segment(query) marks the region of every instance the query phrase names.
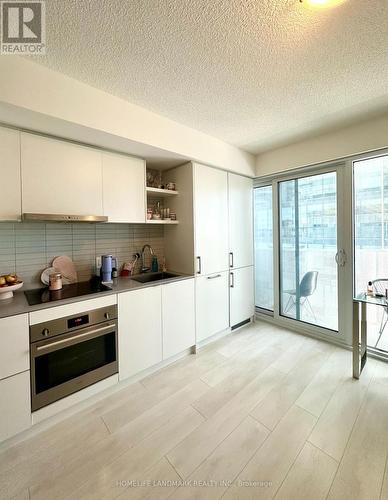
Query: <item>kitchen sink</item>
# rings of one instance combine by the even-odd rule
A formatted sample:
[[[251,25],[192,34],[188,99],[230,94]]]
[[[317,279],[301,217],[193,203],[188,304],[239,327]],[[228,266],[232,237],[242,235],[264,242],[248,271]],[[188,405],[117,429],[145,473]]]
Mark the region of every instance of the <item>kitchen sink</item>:
[[[135,281],[142,283],[147,283],[157,281],[167,280],[167,279],[179,277],[178,275],[166,272],[158,272],[154,273],[147,273],[131,278]]]

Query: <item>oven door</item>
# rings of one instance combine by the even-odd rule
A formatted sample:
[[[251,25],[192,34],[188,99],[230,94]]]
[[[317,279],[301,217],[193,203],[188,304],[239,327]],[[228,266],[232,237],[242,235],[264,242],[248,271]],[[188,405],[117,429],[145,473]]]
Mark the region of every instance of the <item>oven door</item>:
[[[118,372],[117,337],[117,323],[112,321],[61,335],[35,343],[31,345],[31,392],[32,412],[108,377]]]

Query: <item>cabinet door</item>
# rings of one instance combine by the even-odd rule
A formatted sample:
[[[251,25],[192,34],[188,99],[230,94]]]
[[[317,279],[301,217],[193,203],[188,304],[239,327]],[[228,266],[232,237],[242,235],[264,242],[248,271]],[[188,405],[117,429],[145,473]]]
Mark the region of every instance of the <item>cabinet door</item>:
[[[157,286],[118,294],[118,305],[119,329],[118,333],[119,343],[119,376],[120,380],[130,377],[162,361],[162,335],[161,312],[161,287]]]
[[[0,381],[0,441],[7,439],[30,427],[31,423],[30,383],[30,372],[27,371]]]
[[[77,215],[103,215],[102,192],[102,169],[101,152],[85,147],[61,141],[30,134],[22,133],[21,138],[22,200],[23,212],[32,213],[46,213]]]
[[[196,339],[197,343],[202,341],[221,331],[226,330],[229,326],[229,284],[228,282],[229,272],[223,272],[207,276],[203,276],[196,278]]]
[[[235,269],[230,273],[230,323],[231,327],[235,326],[244,321],[251,318],[254,314],[254,277],[253,266],[243,268]]]
[[[20,220],[21,216],[21,189],[20,166],[20,132],[5,128],[0,128],[0,177],[2,186],[0,200],[0,220]]]
[[[196,272],[205,275],[218,272],[223,271],[228,269],[228,200],[227,173],[213,168],[201,165],[195,165],[194,195],[195,215],[195,240]]]
[[[144,160],[129,157],[111,153],[102,153],[103,177],[103,193],[104,215],[108,216],[110,222],[144,223],[146,210],[145,201],[145,164]]]
[[[228,184],[229,194],[229,230],[230,267],[238,268],[253,265],[253,190],[252,179],[233,174],[229,174],[229,180]]]
[[[0,319],[0,379],[2,379],[29,369],[29,333],[28,316],[25,314],[6,318]]]
[[[177,354],[194,345],[195,345],[195,302],[194,279],[190,279],[162,286],[162,313],[163,335],[163,359],[166,359]]]

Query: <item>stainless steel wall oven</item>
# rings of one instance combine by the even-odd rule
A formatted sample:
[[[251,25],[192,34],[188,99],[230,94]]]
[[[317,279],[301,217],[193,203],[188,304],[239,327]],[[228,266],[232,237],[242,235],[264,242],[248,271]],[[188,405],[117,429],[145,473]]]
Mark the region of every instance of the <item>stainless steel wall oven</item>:
[[[31,386],[31,396],[32,412],[108,377],[118,372],[117,306],[114,305],[34,325],[30,327]]]

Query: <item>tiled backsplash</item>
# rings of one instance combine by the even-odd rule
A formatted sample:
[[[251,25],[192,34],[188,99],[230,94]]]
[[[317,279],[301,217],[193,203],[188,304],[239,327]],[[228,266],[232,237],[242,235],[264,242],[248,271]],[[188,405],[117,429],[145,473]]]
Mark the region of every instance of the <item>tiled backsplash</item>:
[[[0,222],[0,275],[15,272],[23,279],[26,288],[32,288],[41,286],[40,277],[42,270],[51,265],[52,260],[58,255],[66,255],[73,259],[77,269],[79,281],[86,281],[94,274],[95,257],[104,254],[112,254],[118,258],[120,267],[124,261],[132,260],[132,256],[136,252],[140,253],[143,245],[149,243],[153,248],[157,256],[160,266],[164,255],[164,233],[163,226],[120,224],[66,223],[8,223]]]

